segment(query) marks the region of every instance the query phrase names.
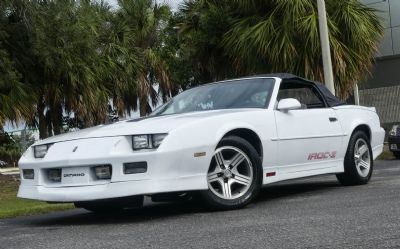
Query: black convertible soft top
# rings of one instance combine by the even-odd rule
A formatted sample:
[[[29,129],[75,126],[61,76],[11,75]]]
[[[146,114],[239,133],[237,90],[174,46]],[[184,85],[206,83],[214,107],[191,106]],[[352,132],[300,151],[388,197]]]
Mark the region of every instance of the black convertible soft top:
[[[311,81],[292,74],[284,73],[278,73],[274,74],[268,74],[258,75],[254,77],[273,77],[280,78],[284,81],[282,82],[288,81],[293,82],[306,83],[314,85],[324,98],[328,106],[331,107],[343,105],[347,104],[346,103],[340,100],[329,91],[326,87],[326,86],[319,82]]]

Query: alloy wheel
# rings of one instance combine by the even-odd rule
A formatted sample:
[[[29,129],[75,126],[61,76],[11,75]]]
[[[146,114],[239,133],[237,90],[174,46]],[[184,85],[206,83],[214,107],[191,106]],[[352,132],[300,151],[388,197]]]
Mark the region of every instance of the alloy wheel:
[[[208,185],[210,189],[214,194],[223,199],[230,200],[237,199],[245,194],[252,184],[253,180],[253,168],[249,157],[242,151],[235,147],[229,146],[225,146],[219,148],[215,151],[211,166],[208,173],[207,178]]]
[[[364,177],[368,176],[370,169],[371,165],[371,161],[370,152],[367,142],[364,139],[360,138],[356,141],[355,145],[354,154],[354,160],[356,168],[360,176]]]

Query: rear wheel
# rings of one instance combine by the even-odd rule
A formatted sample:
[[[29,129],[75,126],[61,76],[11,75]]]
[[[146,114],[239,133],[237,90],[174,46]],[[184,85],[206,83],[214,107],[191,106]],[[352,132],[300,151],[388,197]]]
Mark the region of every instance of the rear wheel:
[[[233,136],[223,138],[216,149],[208,171],[207,180],[208,186],[208,190],[202,192],[202,195],[209,205],[214,208],[223,210],[240,208],[246,205],[256,196],[260,189],[262,182],[262,170],[260,157],[254,147],[247,141],[239,137]]]
[[[400,152],[393,152],[394,155],[396,159],[400,159]]]
[[[373,160],[372,151],[369,139],[365,133],[361,131],[355,131],[351,138],[349,142],[348,150],[347,150],[344,162],[344,168],[345,172],[337,175],[338,181],[344,185],[359,185],[368,183],[371,177],[373,170]]]

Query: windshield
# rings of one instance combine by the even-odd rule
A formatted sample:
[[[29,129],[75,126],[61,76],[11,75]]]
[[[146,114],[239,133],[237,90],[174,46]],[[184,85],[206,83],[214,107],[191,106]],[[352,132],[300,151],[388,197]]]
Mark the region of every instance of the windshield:
[[[241,108],[265,108],[269,103],[275,80],[270,78],[255,78],[251,79],[237,80],[206,85],[198,87],[185,91],[178,95],[162,106],[154,111],[151,115],[162,115],[184,113],[198,111]]]

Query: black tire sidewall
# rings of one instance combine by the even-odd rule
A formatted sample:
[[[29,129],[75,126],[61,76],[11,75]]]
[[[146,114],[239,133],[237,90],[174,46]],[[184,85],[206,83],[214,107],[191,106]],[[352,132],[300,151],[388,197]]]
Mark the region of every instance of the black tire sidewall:
[[[339,175],[338,177],[341,182],[347,185],[351,185],[364,184],[368,183],[372,175],[373,171],[373,156],[370,141],[367,135],[362,131],[355,131],[352,136],[349,142],[349,146],[347,150],[344,162],[344,168],[345,172]],[[370,162],[370,167],[368,175],[364,177],[360,175],[356,167],[354,156],[355,147],[356,143],[360,138],[366,141],[369,150]]]
[[[221,140],[216,149],[225,146],[231,146],[236,148],[242,151],[247,155],[251,162],[253,169],[253,179],[252,184],[245,194],[237,199],[231,200],[226,200],[221,198],[216,195],[209,189],[201,192],[203,197],[211,207],[219,210],[224,209],[233,209],[240,208],[248,204],[258,193],[260,189],[262,184],[263,172],[261,159],[256,150],[248,141],[242,138],[235,136],[227,136]]]

